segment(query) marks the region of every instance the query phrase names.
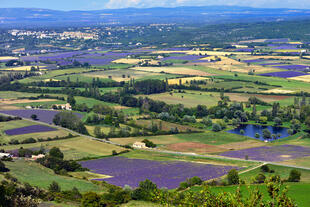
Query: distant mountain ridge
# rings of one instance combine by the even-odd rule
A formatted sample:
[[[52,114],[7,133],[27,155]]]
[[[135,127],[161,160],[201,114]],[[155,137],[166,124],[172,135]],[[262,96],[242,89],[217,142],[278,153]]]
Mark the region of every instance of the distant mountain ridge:
[[[206,6],[204,7],[193,7],[159,8],[147,8],[143,9],[139,8],[114,9],[110,9],[87,11],[81,11],[77,10],[71,11],[61,11],[45,9],[29,8],[0,8],[0,26],[11,26],[34,25],[39,25],[43,26],[50,25],[60,25],[99,24],[123,24],[176,23],[198,23],[196,24],[205,23],[209,24],[216,23],[239,22],[264,21],[276,21],[303,18],[310,18],[310,10],[302,9],[272,9],[258,8],[227,6]]]

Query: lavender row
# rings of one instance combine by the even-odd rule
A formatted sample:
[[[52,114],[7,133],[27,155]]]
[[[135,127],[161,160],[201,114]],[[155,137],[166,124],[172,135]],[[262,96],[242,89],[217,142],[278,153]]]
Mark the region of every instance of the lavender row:
[[[57,129],[50,127],[42,125],[31,125],[33,126],[29,126],[18,128],[7,130],[4,132],[8,135],[20,135],[25,134],[36,133],[43,132],[56,131]]]

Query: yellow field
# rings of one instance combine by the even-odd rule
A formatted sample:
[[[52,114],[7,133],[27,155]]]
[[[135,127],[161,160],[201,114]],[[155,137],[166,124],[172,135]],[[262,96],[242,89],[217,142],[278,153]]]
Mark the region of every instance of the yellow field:
[[[6,68],[2,69],[1,67],[1,70],[16,71],[27,71],[25,70],[30,71],[32,66],[21,66],[19,67]],[[41,71],[47,70],[43,68],[45,67],[44,66],[42,67],[41,65],[40,70]]]
[[[111,62],[116,63],[132,64],[138,64],[139,62],[146,61],[146,59],[132,59],[123,58],[119,59]],[[157,65],[158,65],[158,61],[152,60],[148,60],[150,64]]]
[[[180,79],[182,84],[186,84],[186,82],[189,82],[193,80],[199,81],[197,80],[207,80],[210,78],[202,77],[187,77],[189,78],[184,78],[170,79],[168,80],[168,84],[171,85],[177,85],[180,83]]]
[[[259,43],[264,42],[268,39],[255,39],[253,40],[248,40],[238,42],[240,43],[255,43],[253,42]]]
[[[49,102],[58,101],[55,99],[40,99],[36,100],[24,99],[2,99],[1,101],[0,99],[0,104],[9,104],[7,105],[14,104],[29,103],[44,102]]]
[[[141,71],[155,72],[158,73],[163,72],[171,74],[189,75],[200,76],[210,76],[214,75],[203,71],[195,70],[190,68],[182,67],[135,67],[130,69]]]
[[[223,56],[216,56],[222,59],[220,60],[222,61],[203,63],[196,63],[194,64],[207,66],[211,68],[213,68],[219,70],[221,70],[233,72],[247,73],[250,71],[258,72],[260,73],[273,71],[277,71],[280,69],[277,69],[269,67],[265,67],[258,65],[253,65],[247,66],[247,64],[243,62],[240,62],[230,58]],[[203,58],[203,60],[215,59],[215,56],[211,56],[209,57]]]
[[[154,51],[153,53],[157,54],[161,53],[161,54],[178,53],[185,53],[191,55],[196,55],[203,54],[218,56],[222,56],[234,54],[237,55],[249,55],[252,53],[246,52],[232,52],[216,51],[209,51],[205,50],[197,51],[193,51],[189,50],[191,51]]]
[[[264,59],[269,60],[267,59],[282,60],[296,60],[300,58],[296,56],[249,56],[245,58],[244,59],[244,60],[259,59]]]
[[[300,52],[304,49],[288,49],[284,50],[273,50],[276,52],[280,52],[284,53],[291,52]]]
[[[272,93],[287,94],[294,93],[295,91],[288,90],[278,89],[271,89],[263,92],[266,93]]]
[[[287,79],[298,80],[299,81],[310,82],[310,75],[303,75],[305,76],[300,76],[289,78]]]
[[[54,82],[58,81],[57,82],[61,80],[53,79],[46,79],[42,81],[47,82],[56,81]]]
[[[290,44],[302,44],[304,43],[300,42],[296,41],[298,42],[287,42]]]
[[[1,55],[0,60],[17,60],[18,58],[17,57],[7,56],[2,56]]]

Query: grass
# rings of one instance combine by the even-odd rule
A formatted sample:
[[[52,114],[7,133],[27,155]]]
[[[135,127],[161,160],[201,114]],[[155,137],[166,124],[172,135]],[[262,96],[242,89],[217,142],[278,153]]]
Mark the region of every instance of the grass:
[[[32,93],[17,92],[13,91],[0,91],[0,98],[5,99],[15,99],[23,97],[30,97],[37,96],[40,94]]]
[[[94,191],[99,192],[100,190],[99,186],[87,181],[79,179],[63,176],[57,175],[51,170],[42,166],[39,164],[32,161],[18,160],[13,161],[15,162],[5,162],[6,167],[10,168],[10,173],[20,181],[29,183],[30,185],[37,186],[41,188],[48,189],[49,185],[54,181],[60,185],[62,190],[70,190],[74,187],[78,188],[82,192]]]
[[[160,161],[178,161],[193,162],[205,164],[223,165],[236,166],[243,167],[245,168],[254,166],[253,163],[245,161],[227,160],[214,157],[214,158],[199,157],[188,155],[181,155],[176,153],[174,154],[172,153],[170,154],[158,152],[145,151],[141,150],[134,150],[128,153],[122,154],[119,156],[126,157],[132,159],[142,159]]]
[[[281,166],[267,164],[269,168],[274,170],[276,172],[274,173],[263,173],[260,168],[255,169],[239,175],[240,179],[244,180],[247,184],[248,184],[252,183],[252,179],[254,179],[254,177],[260,173],[264,174],[267,178],[272,176],[273,175],[281,175],[279,176],[283,179],[287,179],[289,176],[289,174],[292,169],[296,169],[296,168]],[[310,170],[298,169],[297,170],[301,172],[301,182],[303,182],[310,183]]]
[[[8,150],[19,149],[20,147],[32,149],[30,148],[38,148],[43,147],[49,149],[53,147],[59,147],[64,154],[65,159],[72,159],[76,160],[88,157],[92,158],[111,155],[113,150],[119,152],[125,149],[120,147],[102,142],[97,141],[82,137],[73,138],[62,140],[58,140],[46,142],[40,142],[31,144],[11,145],[6,146],[2,146],[3,149]]]
[[[298,206],[301,207],[308,207],[309,205],[310,199],[308,193],[310,190],[310,184],[306,183],[287,183],[283,184],[289,188],[288,196],[295,200]],[[250,191],[252,191],[258,188],[259,190],[263,195],[263,200],[269,200],[267,189],[265,185],[252,185],[246,186],[248,185],[242,185],[240,188],[243,196],[244,198],[248,196],[249,196]],[[222,186],[220,187],[210,187],[210,190],[214,193],[235,193],[238,187],[239,186]],[[193,191],[197,191],[201,190],[201,187],[196,186],[191,189]]]
[[[202,104],[208,106],[216,106],[219,100],[220,100],[219,95],[220,94],[213,95],[213,93],[209,93],[203,92],[200,93],[191,91],[187,91],[187,93],[172,93],[172,96],[171,94],[167,92],[167,93],[154,94],[148,95],[149,98],[155,100],[163,101],[169,104],[182,104],[186,107],[193,107],[199,105],[197,104]]]
[[[140,71],[125,69],[119,69],[115,70],[111,70],[86,73],[82,75],[88,77],[94,78],[92,77],[103,79],[109,79],[110,76],[111,78],[111,80],[118,81],[118,82],[123,81],[128,81],[132,78],[134,78],[136,80],[155,79],[159,79],[163,80],[167,78],[172,78],[176,77],[176,75],[172,75],[157,73],[152,72]]]
[[[162,205],[154,203],[143,201],[130,201],[129,203],[123,204],[119,207],[162,207]]]

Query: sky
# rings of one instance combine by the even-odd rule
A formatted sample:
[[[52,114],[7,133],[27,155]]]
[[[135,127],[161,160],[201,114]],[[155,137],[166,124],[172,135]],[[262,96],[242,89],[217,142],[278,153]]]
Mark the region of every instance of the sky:
[[[12,8],[16,7],[31,8],[39,8],[59,10],[89,10],[112,9],[132,7],[142,8],[157,7],[166,7],[189,6],[199,6],[218,5],[241,6],[246,6],[262,8],[283,8],[310,9],[310,0],[216,0],[218,1],[210,0],[0,0],[0,8]]]

